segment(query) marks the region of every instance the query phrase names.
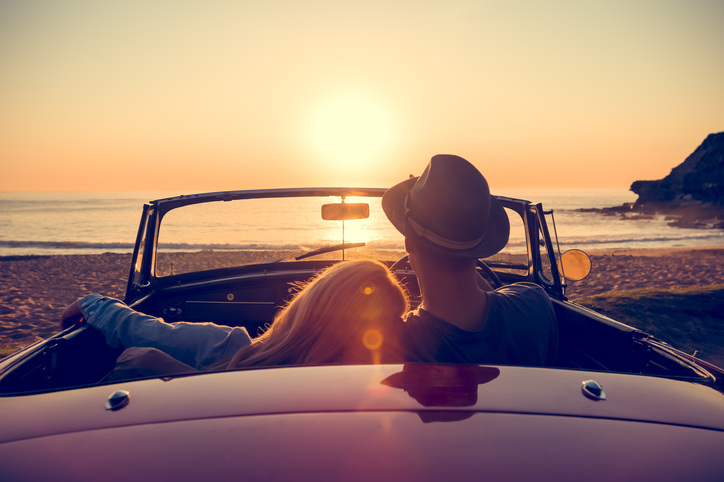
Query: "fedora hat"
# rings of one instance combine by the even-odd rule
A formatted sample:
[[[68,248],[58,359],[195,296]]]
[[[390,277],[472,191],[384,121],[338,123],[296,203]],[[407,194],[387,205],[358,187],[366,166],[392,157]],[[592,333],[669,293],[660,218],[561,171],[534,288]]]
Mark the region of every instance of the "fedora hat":
[[[498,252],[507,244],[510,228],[508,217],[501,203],[490,194],[488,184],[483,175],[469,161],[454,155],[437,155],[432,158],[421,176],[408,179],[388,189],[382,197],[382,207],[390,222],[407,238],[440,252],[458,257],[475,258],[485,258]]]

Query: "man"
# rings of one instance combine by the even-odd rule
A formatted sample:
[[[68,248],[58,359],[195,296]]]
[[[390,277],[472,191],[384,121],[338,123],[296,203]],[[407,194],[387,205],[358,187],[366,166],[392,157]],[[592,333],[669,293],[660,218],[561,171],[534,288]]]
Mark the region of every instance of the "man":
[[[507,215],[499,201],[491,196],[487,182],[481,173],[470,163],[461,157],[450,155],[438,155],[433,157],[420,178],[411,178],[392,187],[383,195],[382,206],[389,220],[404,236],[410,263],[418,278],[423,303],[417,310],[408,314],[403,331],[403,340],[412,361],[451,363],[507,364],[536,366],[554,364],[557,351],[557,325],[551,301],[543,289],[532,283],[516,283],[494,290],[476,271],[476,260],[496,254],[506,245],[510,229]]]

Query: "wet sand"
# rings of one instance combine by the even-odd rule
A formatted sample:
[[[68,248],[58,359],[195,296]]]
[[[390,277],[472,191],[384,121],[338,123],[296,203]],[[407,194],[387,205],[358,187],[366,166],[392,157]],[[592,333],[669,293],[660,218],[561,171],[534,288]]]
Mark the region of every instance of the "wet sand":
[[[0,347],[32,342],[55,333],[60,314],[66,306],[79,297],[95,292],[123,299],[130,267],[130,254],[107,254],[97,255],[76,255],[0,257]],[[568,295],[570,299],[617,290],[626,290],[645,287],[666,288],[678,286],[692,286],[724,283],[724,247],[692,249],[684,248],[643,249],[639,250],[611,250],[590,252],[594,271],[584,280],[569,284]],[[204,253],[188,254],[190,264],[204,263]],[[249,260],[253,259],[258,253],[245,253]]]

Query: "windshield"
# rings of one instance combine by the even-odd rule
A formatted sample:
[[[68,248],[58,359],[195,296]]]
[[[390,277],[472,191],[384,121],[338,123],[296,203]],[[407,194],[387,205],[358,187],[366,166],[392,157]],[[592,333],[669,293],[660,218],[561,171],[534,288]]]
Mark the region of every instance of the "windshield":
[[[314,255],[314,259],[332,259],[336,260],[369,257],[385,261],[395,261],[405,255],[403,236],[388,221],[381,207],[381,197],[346,197],[345,203],[369,203],[369,218],[342,221],[322,219],[322,205],[343,202],[340,196],[245,199],[225,202],[218,201],[188,205],[170,211],[163,217],[159,231],[155,273],[157,278],[220,268],[275,262],[292,262],[327,248],[325,252]],[[527,269],[527,249],[522,218],[515,212],[507,209],[511,223],[511,235],[507,248],[487,261],[503,271],[524,273]]]

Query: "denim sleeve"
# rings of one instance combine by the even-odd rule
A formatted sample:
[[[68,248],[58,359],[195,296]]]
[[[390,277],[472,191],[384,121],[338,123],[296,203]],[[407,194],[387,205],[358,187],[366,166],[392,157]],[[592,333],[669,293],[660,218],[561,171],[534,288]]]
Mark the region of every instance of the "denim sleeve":
[[[230,360],[239,349],[250,344],[252,340],[244,327],[231,327],[209,323],[166,323],[163,319],[143,314],[132,309],[117,299],[105,297],[97,294],[90,294],[80,301],[81,310],[86,321],[92,326],[102,332],[108,345],[113,348],[147,347],[156,348],[197,369],[201,369],[225,360]]]

